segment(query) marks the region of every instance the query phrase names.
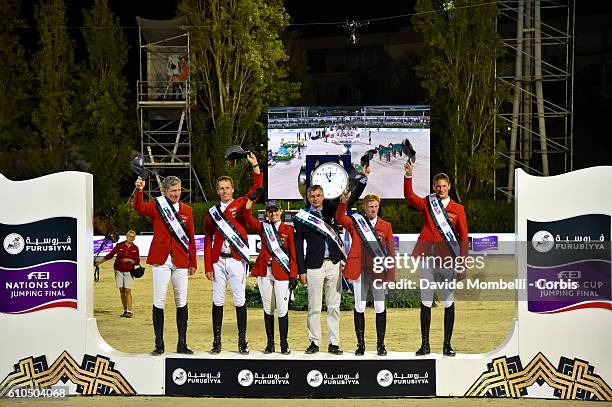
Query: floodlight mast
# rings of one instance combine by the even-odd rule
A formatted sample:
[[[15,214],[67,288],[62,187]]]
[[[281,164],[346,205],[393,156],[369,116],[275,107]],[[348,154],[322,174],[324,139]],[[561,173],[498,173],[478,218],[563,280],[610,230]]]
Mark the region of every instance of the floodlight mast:
[[[517,166],[532,174],[547,176],[573,171],[574,32],[575,14],[575,0],[503,0],[498,3],[499,10],[498,29],[508,56],[514,57],[514,75],[503,76],[496,70],[496,82],[511,87],[514,93],[512,107],[503,107],[497,112],[494,133],[495,144],[505,141],[510,148],[499,155],[508,163],[507,181],[499,171],[495,176],[494,196],[500,193],[510,201],[514,196],[514,171]]]

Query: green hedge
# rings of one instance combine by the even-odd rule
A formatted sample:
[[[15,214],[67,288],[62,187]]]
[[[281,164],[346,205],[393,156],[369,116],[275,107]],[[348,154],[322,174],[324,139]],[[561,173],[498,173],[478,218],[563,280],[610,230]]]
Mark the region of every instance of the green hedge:
[[[514,232],[514,206],[503,201],[481,200],[472,200],[465,203],[465,207],[468,220],[468,227],[470,232],[487,232],[510,233]],[[422,225],[422,217],[415,209],[403,202],[383,202],[382,209],[382,217],[392,224],[394,233],[418,233]],[[147,218],[138,214],[128,204],[118,207],[112,220],[119,233],[123,234],[130,229],[134,229],[137,233],[153,231],[151,225]],[[195,228],[196,234],[204,234],[204,221],[207,211],[215,202],[205,203],[197,202],[191,204],[195,220]],[[299,209],[302,205],[302,201],[282,201],[283,208]],[[255,205],[256,209],[263,209],[263,204],[259,203]]]
[[[386,308],[420,308],[419,290],[392,290],[386,295]],[[308,302],[307,287],[303,285],[299,284],[293,292],[293,299],[289,305],[289,310],[300,311],[308,311]],[[248,307],[255,308],[262,308],[262,303],[257,284],[246,286],[246,303]],[[341,296],[340,311],[351,311],[354,307],[354,294],[349,291],[343,290]],[[370,291],[367,302],[367,307],[373,307],[372,295]],[[325,304],[323,304],[322,310],[326,309]]]
[[[514,203],[507,203],[504,199],[503,201],[481,200],[473,200],[465,203],[465,207],[468,220],[468,229],[472,232],[485,232],[514,233]]]

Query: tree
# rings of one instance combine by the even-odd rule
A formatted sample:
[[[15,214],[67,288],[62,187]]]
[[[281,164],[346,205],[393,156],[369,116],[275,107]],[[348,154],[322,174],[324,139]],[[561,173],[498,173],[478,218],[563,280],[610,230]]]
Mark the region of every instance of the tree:
[[[281,0],[182,0],[179,5],[179,15],[183,17],[190,32],[191,60],[191,80],[197,100],[197,109],[194,113],[194,142],[198,156],[195,160],[199,168],[203,169],[209,192],[214,192],[214,180],[221,174],[237,175],[245,169],[228,166],[223,157],[226,147],[232,144],[239,144],[249,149],[254,146],[258,151],[265,140],[264,125],[259,121],[269,104],[282,105],[290,98],[296,96],[298,85],[287,80],[288,74],[286,67],[287,55],[280,35],[289,22]]]
[[[113,16],[108,5],[108,0],[95,0],[94,4],[84,14],[82,33],[87,53],[87,57],[80,77],[79,106],[80,127],[78,131],[80,143],[90,171],[94,174],[94,202],[96,209],[105,209],[119,199],[119,190],[117,186],[122,176],[129,172],[130,145],[136,141],[128,135],[136,133],[128,132],[126,96],[128,92],[128,84],[122,72],[127,62],[128,45],[117,18]]]
[[[72,137],[74,133],[72,104],[75,68],[74,63],[74,47],[73,42],[68,33],[66,21],[64,0],[45,0],[34,10],[40,37],[39,48],[35,58],[35,83],[37,95],[38,105],[32,116],[32,120],[38,134],[38,143],[32,145],[30,165],[34,176],[66,169],[73,169],[72,164],[78,160],[78,153],[72,144]]]
[[[30,130],[28,125],[31,108],[31,102],[29,98],[31,78],[31,74],[28,63],[25,57],[25,51],[20,42],[18,31],[25,26],[23,21],[19,19],[21,1],[7,0],[0,10],[0,55],[0,102],[0,172],[13,179],[20,179],[27,175],[17,164],[22,151],[22,147],[28,140]]]
[[[494,120],[496,111],[500,104],[507,99],[508,91],[495,84],[496,59],[502,54],[501,42],[496,30],[497,4],[483,0],[447,0],[442,2],[431,0],[418,0],[413,20],[416,30],[424,37],[425,47],[423,63],[417,70],[424,88],[428,91],[432,106],[432,122],[437,132],[431,132],[441,139],[441,152],[459,200],[492,191],[496,150],[493,142]]]

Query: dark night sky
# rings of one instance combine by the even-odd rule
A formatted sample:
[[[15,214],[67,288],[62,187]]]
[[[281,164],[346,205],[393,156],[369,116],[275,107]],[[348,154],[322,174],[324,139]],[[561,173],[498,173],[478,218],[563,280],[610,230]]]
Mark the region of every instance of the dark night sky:
[[[579,1],[576,7],[576,36],[575,105],[575,169],[591,165],[612,164],[609,152],[612,147],[612,139],[609,135],[607,122],[612,109],[609,83],[612,83],[611,46],[612,31],[609,26],[611,11],[607,2]],[[292,29],[298,28],[307,36],[344,35],[343,28],[333,25],[319,25],[300,26],[296,24],[370,19],[414,13],[414,1],[382,0],[365,2],[345,0],[287,0],[285,4],[293,24]],[[129,62],[126,72],[133,87],[138,71],[138,40],[135,16],[156,19],[172,18],[176,10],[177,0],[152,1],[148,0],[109,0],[113,12],[119,17],[130,46]],[[31,29],[25,30],[24,43],[29,48],[34,48],[38,40],[32,16],[32,5],[25,1],[22,5],[22,13]],[[66,0],[70,27],[79,27],[82,23],[82,9],[84,5],[91,4],[92,0]],[[409,25],[409,17],[370,23],[362,32],[395,31],[401,25]],[[593,19],[608,21],[608,28],[597,25],[592,24]],[[71,28],[71,35],[78,38],[77,28]]]
[[[349,19],[366,19],[384,17],[395,15],[407,14],[413,12],[415,1],[382,0],[375,3],[354,1],[340,0],[312,0],[308,1],[298,0],[285,1],[285,6],[294,23],[300,23],[342,21]],[[178,1],[170,0],[159,2],[154,2],[143,0],[110,0],[110,4],[113,11],[120,16],[122,25],[135,25],[134,15],[138,15],[148,18],[171,18],[175,12]],[[83,0],[71,0],[75,4],[84,4]]]
[[[601,64],[607,65],[610,72],[610,57],[612,32],[602,33],[597,25],[592,25],[591,19],[608,16],[608,22],[612,14],[608,2],[586,1],[576,2],[576,48],[574,133],[575,137],[574,169],[583,168],[592,165],[611,165],[612,161],[608,152],[612,149],[612,138],[607,136],[607,118],[611,110],[609,84],[606,89],[598,87],[608,82],[612,82],[612,78],[601,78]],[[344,35],[346,31],[335,25],[300,25],[307,23],[324,23],[351,20],[362,20],[409,14],[414,13],[415,0],[380,0],[367,2],[346,0],[287,0],[285,6],[293,24],[291,28],[301,30],[305,37],[315,36]],[[148,0],[110,0],[111,8],[120,18],[122,26],[136,27],[135,16],[139,15],[148,18],[171,18],[175,13],[177,1],[168,0],[160,2],[152,2]],[[373,22],[359,30],[364,33],[373,32],[395,31],[401,26],[410,25],[410,17],[399,18]],[[131,47],[130,58],[130,65],[137,65],[137,30],[131,29],[127,31]],[[71,0],[77,4],[83,1]],[[593,100],[593,93],[597,96]]]

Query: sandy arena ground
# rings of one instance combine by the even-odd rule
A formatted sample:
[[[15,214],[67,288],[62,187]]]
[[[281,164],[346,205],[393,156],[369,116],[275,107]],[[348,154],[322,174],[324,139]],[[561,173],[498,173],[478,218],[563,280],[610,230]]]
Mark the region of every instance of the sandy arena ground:
[[[94,285],[94,312],[101,335],[112,347],[125,352],[141,353],[151,351],[154,343],[151,314],[152,294],[152,282],[150,265],[142,279],[137,280],[133,290],[134,304],[134,318],[128,319],[119,317],[123,310],[114,280],[111,261],[101,265],[100,281]],[[458,298],[456,306],[456,320],[452,343],[458,353],[483,353],[494,349],[501,344],[508,334],[515,312],[515,302],[507,295],[500,300],[476,299],[464,300]],[[202,273],[202,258],[198,272],[189,282],[189,315],[188,344],[196,353],[209,351],[212,341],[212,325],[211,318],[212,296],[211,284]],[[388,316],[386,344],[389,351],[400,352],[414,352],[420,345],[419,309],[388,309]],[[289,342],[294,352],[303,352],[309,344],[306,327],[307,312],[290,311]],[[265,346],[266,341],[263,319],[263,310],[259,308],[248,308],[248,339],[251,350],[260,352]],[[236,319],[231,296],[228,288],[224,315],[223,334],[223,349],[234,353],[237,349]],[[170,286],[167,297],[165,331],[166,348],[171,351],[177,341],[173,294]],[[352,311],[343,311],[341,317],[341,347],[346,351],[354,351],[355,341]],[[434,307],[432,313],[431,341],[433,353],[441,353],[442,339],[443,307]],[[512,273],[514,269],[514,258],[487,256],[487,268],[481,272]],[[376,340],[373,309],[366,309],[366,343],[368,351],[374,352]],[[326,343],[325,317],[322,317],[323,343]],[[256,285],[254,278],[249,278],[248,284]]]

